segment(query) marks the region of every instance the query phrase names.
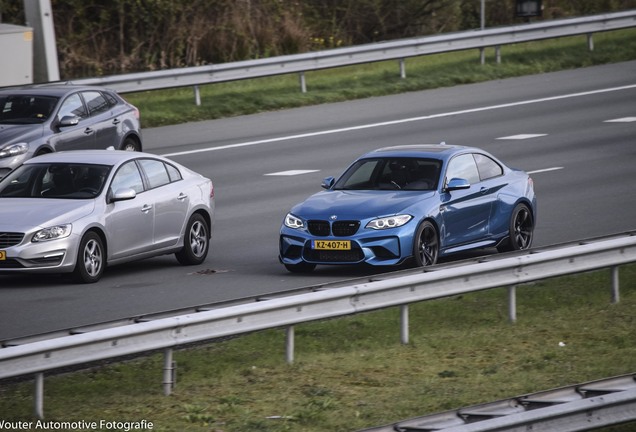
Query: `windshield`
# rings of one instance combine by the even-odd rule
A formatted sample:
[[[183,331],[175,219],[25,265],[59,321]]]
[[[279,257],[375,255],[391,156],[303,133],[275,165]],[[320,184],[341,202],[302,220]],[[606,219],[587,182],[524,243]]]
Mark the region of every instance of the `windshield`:
[[[432,159],[406,158],[376,158],[356,161],[342,176],[335,184],[334,189],[343,190],[436,190],[439,181],[440,169],[442,164],[440,160]]]
[[[0,197],[35,198],[91,199],[99,195],[110,170],[109,166],[104,165],[88,164],[53,163],[43,164],[30,164],[24,165],[13,171],[0,181]]]
[[[42,123],[48,119],[52,114],[58,100],[57,97],[44,96],[22,95],[14,95],[0,96],[0,123],[5,124],[33,124]]]

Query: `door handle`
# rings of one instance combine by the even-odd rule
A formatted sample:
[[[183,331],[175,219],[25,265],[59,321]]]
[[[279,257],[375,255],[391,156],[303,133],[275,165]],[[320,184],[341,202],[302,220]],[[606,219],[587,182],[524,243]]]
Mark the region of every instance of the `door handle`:
[[[84,132],[86,135],[90,135],[90,134],[94,133],[94,130],[92,128],[88,128],[88,126],[84,131]]]
[[[151,205],[146,204],[142,206],[141,210],[143,213],[147,213],[151,210],[153,206]]]
[[[116,119],[113,119],[112,123],[115,125],[117,125],[122,122],[117,118],[115,118]]]
[[[180,193],[177,198],[178,201],[184,201],[187,197],[187,195],[183,193]]]

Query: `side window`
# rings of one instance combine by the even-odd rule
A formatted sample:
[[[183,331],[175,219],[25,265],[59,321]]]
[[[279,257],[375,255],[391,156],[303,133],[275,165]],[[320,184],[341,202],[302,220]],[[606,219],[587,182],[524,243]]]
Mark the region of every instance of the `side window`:
[[[168,171],[170,179],[171,182],[175,182],[182,179],[182,177],[180,173],[177,169],[177,168],[169,164],[165,164]]]
[[[107,101],[110,108],[111,107],[116,106],[118,102],[116,98],[112,95],[106,92],[104,92],[103,95]]]
[[[454,157],[450,162],[446,174],[446,183],[453,178],[461,178],[467,180],[470,184],[478,183],[480,180],[479,173],[472,154],[465,154]]]
[[[64,117],[70,115],[79,117],[81,119],[85,118],[88,116],[85,108],[81,98],[80,98],[79,94],[75,93],[66,98],[61,107],[58,114],[58,120],[60,120]]]
[[[137,193],[141,193],[144,189],[141,174],[135,162],[134,161],[130,161],[120,167],[113,179],[111,185],[111,191],[114,192],[120,189],[128,188],[132,189]]]
[[[485,155],[479,154],[474,154],[475,161],[476,161],[481,179],[484,180],[503,175],[503,170],[501,166],[495,161],[489,157]]]
[[[148,179],[150,189],[154,188],[170,183],[170,179],[164,163],[160,161],[148,159],[141,159],[139,161]]]
[[[109,107],[108,101],[104,97],[100,92],[94,91],[86,91],[82,93],[82,97],[83,96],[91,116],[99,114],[103,112],[108,111]]]

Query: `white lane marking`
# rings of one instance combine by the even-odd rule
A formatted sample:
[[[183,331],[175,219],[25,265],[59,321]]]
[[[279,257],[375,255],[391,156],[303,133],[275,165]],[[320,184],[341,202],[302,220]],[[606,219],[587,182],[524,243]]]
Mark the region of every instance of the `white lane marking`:
[[[482,107],[458,111],[435,114],[430,115],[362,125],[307,133],[239,143],[187,151],[162,154],[166,157],[185,155],[250,146],[297,139],[339,133],[378,127],[387,126],[426,120],[499,109],[545,102],[597,94],[636,88],[636,84],[626,86],[610,88],[543,98]]]
[[[547,134],[517,134],[519,135],[514,135],[510,136],[495,138],[498,140],[521,140],[540,137],[547,136]]]
[[[290,176],[299,175],[316,172],[319,172],[319,170],[287,170],[289,171],[284,171],[272,173],[264,174],[266,176]]]
[[[551,167],[553,168],[548,168],[531,171],[528,171],[527,174],[533,174],[547,172],[561,170],[565,168],[563,167]]]
[[[606,120],[603,122],[614,122],[623,123],[632,122],[636,122],[636,117],[623,117],[625,118],[621,118]]]

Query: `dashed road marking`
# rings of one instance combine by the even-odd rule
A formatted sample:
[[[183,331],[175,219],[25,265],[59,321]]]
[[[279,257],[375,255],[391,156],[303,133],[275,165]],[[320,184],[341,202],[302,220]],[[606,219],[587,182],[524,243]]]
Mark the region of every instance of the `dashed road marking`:
[[[636,122],[636,117],[622,117],[624,118],[620,118],[607,120],[603,121],[608,123],[612,122],[617,123],[621,123]]]
[[[264,174],[266,176],[292,176],[305,174],[310,173],[317,172],[320,170],[286,170],[288,171],[283,171],[279,172]]]
[[[547,136],[547,134],[516,134],[518,135],[513,135],[509,136],[496,138],[498,140],[521,140],[535,138],[540,137]]]

